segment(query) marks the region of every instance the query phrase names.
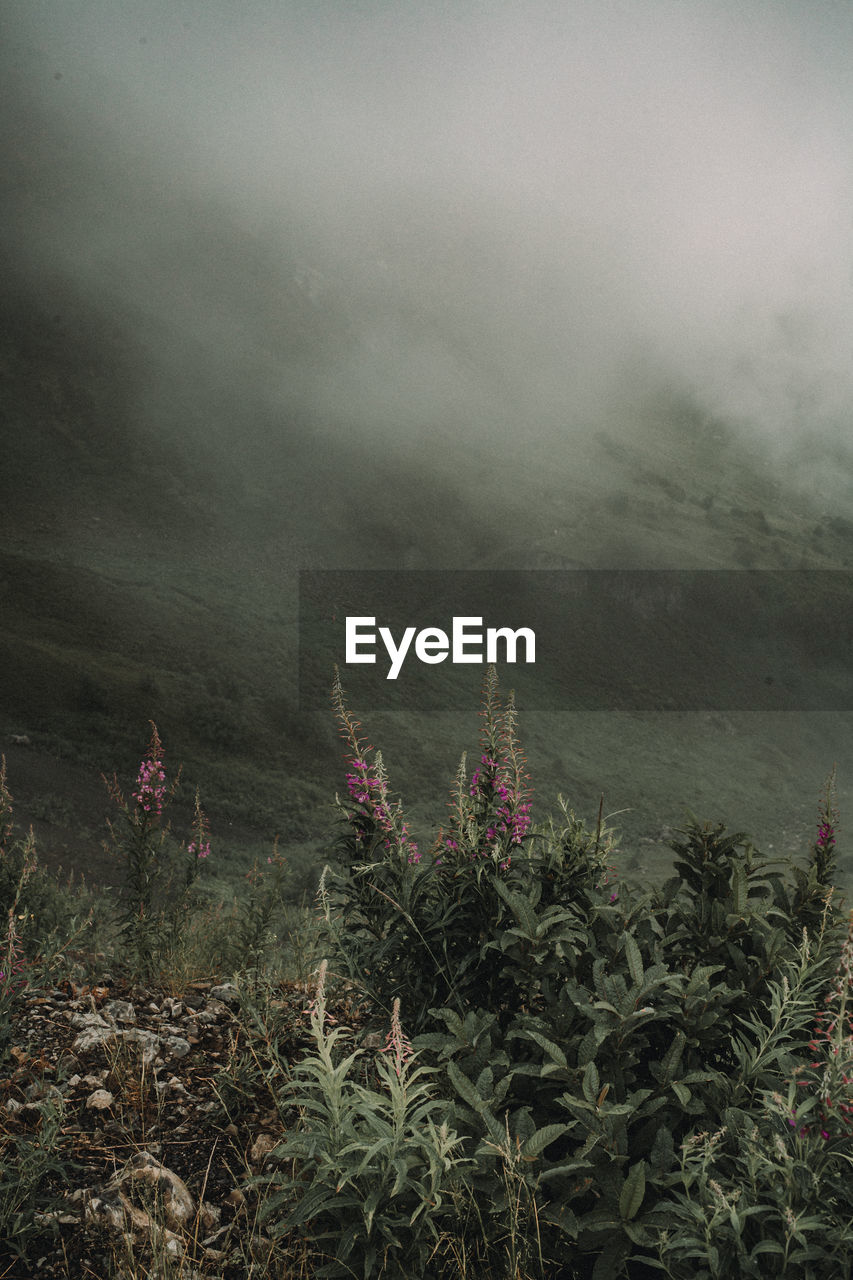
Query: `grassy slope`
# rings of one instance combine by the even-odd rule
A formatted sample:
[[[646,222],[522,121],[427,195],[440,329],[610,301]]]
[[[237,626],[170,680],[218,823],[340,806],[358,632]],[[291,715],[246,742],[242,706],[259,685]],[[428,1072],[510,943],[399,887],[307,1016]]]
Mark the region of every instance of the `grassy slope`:
[[[675,401],[646,404],[641,447],[606,431],[569,450],[507,445],[500,460],[440,436],[386,454],[332,441],[292,422],[223,469],[194,435],[145,438],[128,407],[141,356],[106,316],[86,307],[68,286],[35,293],[22,282],[9,296],[0,345],[5,403],[4,467],[7,497],[0,514],[0,731],[29,733],[39,751],[80,763],[90,771],[132,773],[155,718],[173,762],[184,760],[188,787],[200,783],[216,825],[311,845],[330,817],[326,804],[339,780],[334,728],[324,708],[301,714],[295,705],[295,571],[300,567],[767,567],[847,567],[853,554],[853,526],[790,494],[734,436]],[[662,856],[661,828],[681,820],[683,805],[747,828],[789,852],[803,838],[821,777],[851,745],[846,719],[706,713],[662,716],[536,713],[521,726],[543,812],[559,790],[590,814],[602,789],[630,839],[628,857],[655,870]],[[440,820],[445,789],[462,749],[476,745],[476,675],[469,709],[425,717],[405,709],[371,716],[367,728],[421,822]],[[57,764],[55,795],[73,791]],[[473,497],[470,479],[480,471],[483,485]]]

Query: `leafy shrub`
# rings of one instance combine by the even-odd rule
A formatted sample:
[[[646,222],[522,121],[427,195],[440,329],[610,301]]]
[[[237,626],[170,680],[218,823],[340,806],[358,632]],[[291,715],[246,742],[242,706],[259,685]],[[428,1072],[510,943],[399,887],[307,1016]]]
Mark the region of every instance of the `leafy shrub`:
[[[344,1028],[327,1028],[324,962],[311,1011],[311,1028],[316,1050],[297,1063],[282,1096],[298,1106],[299,1120],[269,1157],[280,1167],[257,1181],[275,1183],[259,1216],[262,1222],[276,1217],[275,1234],[305,1233],[322,1262],[311,1271],[316,1276],[424,1275],[439,1242],[441,1222],[454,1218],[453,1181],[463,1158],[456,1152],[461,1141],[447,1123],[448,1104],[436,1097],[428,1079],[432,1069],[419,1065],[400,1023],[399,1003],[395,1001],[385,1052],[375,1055],[376,1089],[356,1081],[351,1072],[360,1052],[358,1048],[336,1063],[336,1046],[346,1035]]]
[[[453,1247],[435,1255],[429,1275],[442,1275],[439,1259],[477,1258],[477,1275],[639,1277],[663,1270],[674,1276],[760,1274],[761,1265],[785,1266],[778,1274],[827,1276],[845,1250],[847,1199],[838,1189],[844,1151],[810,1132],[826,1120],[830,1063],[814,1024],[840,936],[832,891],[836,821],[829,780],[807,868],[781,868],[765,861],[745,835],[691,818],[674,844],[674,875],[664,886],[645,891],[613,878],[614,840],[599,820],[592,831],[563,803],[558,819],[534,829],[513,701],[501,703],[493,670],[484,685],[479,762],[470,778],[464,756],[451,795],[449,821],[426,854],[416,844],[378,753],[366,746],[336,679],[333,696],[349,766],[336,868],[326,867],[319,893],[332,965],[362,988],[383,1021],[400,1000],[447,1116],[461,1138],[459,1153],[473,1211],[459,1217]],[[367,1156],[344,1201],[331,1194],[332,1180],[341,1177],[340,1097],[354,1058],[333,1065],[331,1032],[320,1057],[293,1075],[292,1100],[310,1116],[308,1132],[284,1145],[295,1171],[269,1211],[278,1213],[295,1194],[301,1207],[288,1216],[328,1252],[336,1238],[347,1257],[368,1205],[378,1205],[389,1190]],[[830,1035],[847,1015],[848,965],[834,987],[838,1008],[817,1025]],[[822,1227],[834,1232],[823,1254],[801,1252],[819,1201]],[[363,1275],[396,1275],[381,1250],[359,1255]],[[360,1094],[359,1125],[378,1124],[385,1104]],[[794,1089],[794,1140],[776,1099]],[[813,1191],[779,1200],[786,1178]],[[351,1151],[368,1151],[367,1130],[353,1133]],[[312,1199],[318,1159],[328,1175]],[[804,1102],[806,1086],[819,1101]]]
[[[771,985],[770,1007],[763,1019],[756,1009],[736,1039],[739,1068],[719,1130],[698,1132],[682,1145],[678,1174],[667,1210],[669,1222],[659,1235],[659,1266],[672,1278],[778,1275],[797,1279],[850,1276],[853,1239],[853,1190],[850,1143],[853,1109],[853,1026],[848,1012],[853,946],[853,912],[835,976],[823,1001],[819,999],[821,967],[810,954],[807,934],[803,941],[798,962]],[[797,1049],[808,1053],[809,1062],[797,1061]]]

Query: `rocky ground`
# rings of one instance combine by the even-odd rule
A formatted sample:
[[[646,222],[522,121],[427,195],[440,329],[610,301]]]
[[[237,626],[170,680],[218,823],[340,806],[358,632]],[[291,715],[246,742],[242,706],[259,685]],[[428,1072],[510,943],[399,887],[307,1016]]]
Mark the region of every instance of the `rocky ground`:
[[[245,1009],[237,988],[230,983],[194,982],[180,992],[131,985],[107,974],[98,982],[80,986],[68,981],[50,990],[19,995],[11,1049],[0,1079],[0,1204],[11,1238],[0,1242],[0,1277],[77,1277],[104,1280],[108,1275],[214,1277],[224,1280],[279,1274],[271,1265],[270,1225],[257,1221],[258,1197],[246,1182],[261,1172],[289,1117],[276,1092],[287,1063],[306,1048],[308,990],[294,984],[266,991],[260,1026]],[[11,1199],[27,1186],[34,1168],[42,1168],[35,1225],[14,1224]],[[269,1073],[269,1044],[276,1050],[283,1071]],[[352,1024],[354,1009],[338,1009]]]

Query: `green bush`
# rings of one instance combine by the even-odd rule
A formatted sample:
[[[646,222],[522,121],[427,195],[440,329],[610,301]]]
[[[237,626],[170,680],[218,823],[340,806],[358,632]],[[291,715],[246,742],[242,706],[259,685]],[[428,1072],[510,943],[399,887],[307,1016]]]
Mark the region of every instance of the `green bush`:
[[[613,878],[614,841],[599,821],[591,831],[562,803],[559,818],[534,829],[513,701],[502,704],[493,670],[484,686],[479,762],[470,778],[463,757],[450,800],[450,819],[427,854],[417,847],[378,754],[367,749],[336,680],[333,700],[347,751],[348,772],[336,866],[325,869],[319,891],[331,968],[357,984],[383,1022],[401,1002],[422,1064],[432,1066],[431,1097],[456,1131],[468,1205],[448,1235],[446,1222],[432,1224],[436,1248],[428,1271],[395,1272],[382,1243],[406,1217],[389,1194],[386,1170],[368,1154],[386,1105],[374,1094],[358,1094],[359,1131],[332,1138],[332,1092],[343,1089],[355,1059],[334,1065],[334,1032],[318,1057],[294,1074],[289,1096],[305,1117],[299,1135],[282,1144],[294,1172],[268,1210],[302,1231],[327,1257],[338,1241],[343,1275],[452,1275],[467,1258],[478,1276],[644,1277],[650,1275],[747,1275],[836,1276],[847,1247],[850,1195],[843,1188],[849,1142],[844,1107],[853,1104],[853,1044],[847,1007],[848,951],[835,978],[834,1052],[818,1059],[823,1001],[841,941],[832,888],[836,820],[829,783],[806,868],[781,868],[765,862],[746,836],[690,819],[674,844],[674,875],[662,888],[643,891]],[[390,1217],[377,1235],[368,1208],[382,1203]],[[839,1056],[851,1069],[827,1083],[826,1073]],[[360,1243],[358,1269],[346,1272],[356,1231]],[[408,1140],[429,1143],[426,1119]],[[332,1194],[344,1176],[347,1196]],[[426,1228],[433,1205],[420,1210]]]
[[[289,1130],[270,1158],[279,1168],[255,1181],[273,1184],[260,1215],[262,1223],[274,1219],[274,1234],[307,1234],[317,1261],[310,1274],[318,1276],[426,1275],[429,1262],[440,1243],[442,1224],[455,1219],[454,1193],[462,1158],[457,1152],[461,1140],[448,1125],[448,1104],[435,1096],[429,1077],[434,1071],[418,1064],[400,1022],[399,1003],[395,1001],[385,1052],[374,1055],[375,1088],[353,1078],[358,1049],[336,1063],[338,1044],[348,1036],[343,1028],[327,1028],[324,961],[310,1015],[315,1051],[296,1063],[282,1096],[298,1106],[301,1121]]]

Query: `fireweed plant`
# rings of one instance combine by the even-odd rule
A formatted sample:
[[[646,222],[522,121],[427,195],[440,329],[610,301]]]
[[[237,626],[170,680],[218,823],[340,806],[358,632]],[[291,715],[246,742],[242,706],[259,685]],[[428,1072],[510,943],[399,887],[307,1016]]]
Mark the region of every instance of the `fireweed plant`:
[[[480,760],[470,780],[462,758],[449,805],[450,819],[426,856],[413,839],[399,800],[392,797],[382,758],[360,734],[360,726],[347,710],[337,674],[333,690],[334,709],[346,748],[347,796],[338,803],[343,822],[337,853],[344,872],[324,874],[322,899],[327,928],[335,934],[338,958],[388,1016],[394,999],[401,996],[414,1030],[420,1030],[431,1006],[448,1003],[461,1013],[480,987],[483,1002],[500,998],[491,988],[500,967],[481,965],[469,948],[472,939],[488,947],[494,921],[511,910],[507,896],[512,864],[529,838],[530,808],[528,780],[516,735],[516,713],[511,699],[505,707],[499,698],[495,671],[490,669],[484,684]]]
[[[255,1180],[254,1185],[272,1185],[259,1218],[292,1246],[298,1240],[311,1259],[310,1274],[318,1277],[427,1276],[445,1227],[456,1218],[454,1198],[464,1160],[459,1151],[461,1140],[448,1124],[449,1103],[436,1096],[432,1080],[436,1070],[420,1064],[402,1026],[399,1001],[394,1001],[384,1049],[368,1054],[356,1047],[342,1057],[339,1049],[350,1041],[348,1029],[329,1026],[325,993],[327,961],[318,970],[316,993],[308,1011],[314,1050],[294,1065],[282,1097],[297,1107],[298,1119],[269,1158],[276,1170]],[[371,1059],[367,1085],[356,1079],[356,1062],[366,1056]]]
[[[458,1137],[464,1193],[454,1192],[458,1218],[424,1271],[405,1275],[456,1276],[463,1258],[470,1275],[604,1280],[776,1274],[815,1280],[850,1274],[845,1252],[853,1242],[853,992],[853,924],[844,943],[834,879],[838,826],[832,775],[821,796],[815,836],[800,865],[768,863],[745,834],[690,817],[674,842],[674,873],[662,887],[640,888],[615,874],[616,842],[602,814],[590,829],[565,803],[547,823],[535,825],[513,699],[502,701],[493,669],[483,687],[480,743],[472,773],[463,757],[452,790],[447,821],[429,848],[418,848],[378,752],[368,745],[335,678],[332,701],[345,747],[346,792],[338,801],[341,825],[335,861],[324,869],[318,895],[330,969],[356,985],[373,1010],[377,1030],[403,1009],[418,1064],[434,1068],[429,1085]],[[309,1193],[300,1199],[299,1230],[327,1255],[333,1239],[334,1201],[326,1195],[314,1224]],[[292,1148],[293,1177],[300,1188],[315,1178],[316,1157]],[[295,1078],[291,1100],[310,1109],[316,1154],[321,1112]],[[378,1252],[352,1275],[395,1275]],[[375,1196],[380,1185],[369,1178],[346,1193]],[[330,1054],[325,1080],[332,1080],[335,1043],[324,1040]],[[327,1088],[315,1072],[309,1089]]]
[[[186,918],[193,905],[193,890],[201,864],[211,853],[209,825],[196,791],[192,839],[181,848],[179,860],[184,864],[182,872],[177,870],[170,845],[170,827],[166,814],[180,781],[180,769],[169,786],[163,759],[163,747],[155,724],[151,722],[151,736],[147,752],[140,764],[130,800],[126,799],[115,776],[106,781],[110,795],[118,811],[118,818],[108,823],[113,847],[124,860],[127,871],[127,898],[121,922],[121,931],[140,972],[150,975],[160,954],[166,951],[186,924]]]

